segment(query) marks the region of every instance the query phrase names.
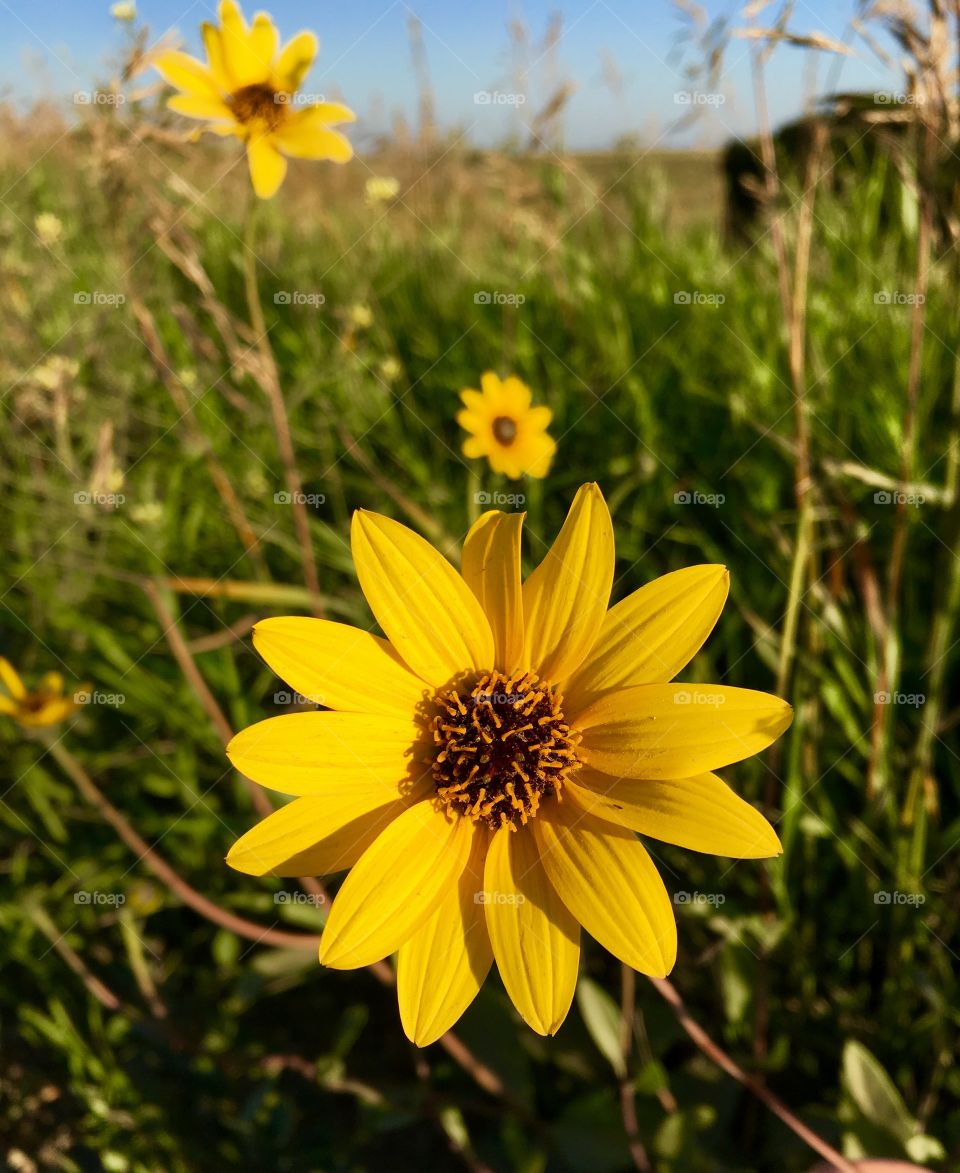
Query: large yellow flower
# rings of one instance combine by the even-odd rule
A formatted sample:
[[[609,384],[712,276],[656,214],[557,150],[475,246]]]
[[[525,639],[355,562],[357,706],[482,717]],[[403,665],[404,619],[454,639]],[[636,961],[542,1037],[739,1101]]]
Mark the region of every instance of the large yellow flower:
[[[0,657],[0,680],[6,692],[0,694],[0,714],[10,716],[25,728],[49,727],[62,721],[72,713],[76,706],[74,699],[64,695],[64,679],[59,672],[47,672],[36,689],[28,690],[17,672],[5,658]]]
[[[463,444],[463,454],[470,458],[486,457],[493,471],[517,480],[524,474],[541,479],[547,475],[557,445],[547,432],[553,413],[545,406],[532,406],[532,395],[528,386],[513,375],[503,380],[491,371],[481,376],[481,390],[466,389],[459,393],[465,406],[457,415],[457,422],[470,434]]]
[[[205,129],[222,136],[235,135],[245,143],[255,193],[264,200],[273,196],[282,182],[287,168],[285,156],[346,162],[353,156],[352,144],[330,124],[355,120],[354,112],[342,104],[323,101],[299,107],[296,94],[316,56],[318,44],[313,32],[300,32],[281,50],[278,31],[267,13],[258,13],[249,27],[235,0],[220,0],[220,27],[204,22],[202,32],[208,60],[206,64],[180,51],[168,51],[159,55],[153,63],[165,79],[182,92],[169,99],[168,106],[181,114],[209,122]]]
[[[567,1014],[577,978],[581,926],[614,956],[645,974],[666,975],[675,962],[677,934],[670,898],[637,833],[702,852],[742,858],[774,856],[782,849],[770,824],[711,771],[761,751],[789,726],[792,710],[778,697],[734,687],[668,684],[706,640],[727,598],[728,572],[720,565],[694,566],[654,580],[607,611],[615,568],[611,517],[597,485],[581,487],[555,545],[521,584],[521,515],[490,511],[473,524],[464,544],[461,574],[422,538],[396,521],[367,511],[355,514],[351,545],[361,588],[387,639],[335,622],[306,618],[269,618],[255,628],[254,645],[284,681],[331,709],[274,717],[244,730],[227,749],[239,771],[267,787],[298,796],[239,839],[226,858],[246,874],[288,876],[349,871],[329,912],[320,947],[320,962],[335,968],[356,968],[396,953],[400,1016],[410,1040],[425,1046],[446,1031],[471,1003],[495,958],[506,989],[524,1021],[541,1034],[554,1034]]]

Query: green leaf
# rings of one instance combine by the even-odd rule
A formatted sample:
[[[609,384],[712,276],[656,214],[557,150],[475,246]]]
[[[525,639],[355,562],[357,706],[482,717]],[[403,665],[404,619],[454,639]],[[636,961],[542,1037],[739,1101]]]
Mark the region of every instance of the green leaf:
[[[904,1145],[916,1131],[917,1127],[894,1083],[879,1062],[866,1047],[855,1040],[848,1040],[844,1048],[842,1063],[842,1076],[844,1085],[857,1107],[869,1121],[895,1136]]]
[[[576,990],[577,1003],[591,1039],[610,1064],[618,1078],[625,1078],[627,1069],[620,1042],[620,1029],[621,1017],[619,1008],[613,1000],[599,985],[588,978],[580,977]]]

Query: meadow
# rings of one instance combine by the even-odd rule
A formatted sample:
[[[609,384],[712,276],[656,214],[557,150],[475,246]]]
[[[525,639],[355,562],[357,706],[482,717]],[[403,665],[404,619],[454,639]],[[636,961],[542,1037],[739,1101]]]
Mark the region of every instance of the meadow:
[[[751,243],[725,242],[718,158],[470,151],[456,136],[359,156],[348,166],[296,165],[280,197],[255,209],[238,150],[185,144],[131,110],[92,109],[77,128],[5,114],[0,176],[2,347],[0,650],[29,681],[55,669],[88,698],[66,725],[30,734],[0,719],[2,802],[0,1137],[8,1168],[121,1171],[414,1169],[743,1171],[811,1169],[819,1157],[762,1099],[768,1091],[846,1159],[889,1157],[944,1171],[960,1165],[960,1077],[956,1069],[960,710],[956,710],[960,429],[956,249],[930,246],[917,198],[905,184],[891,214],[889,166],[876,158],[842,191],[785,181],[779,235],[761,224]],[[349,554],[351,512],[370,507],[411,525],[456,561],[468,524],[487,505],[527,509],[526,568],[540,560],[579,484],[596,479],[609,501],[618,540],[614,598],[686,564],[717,561],[731,570],[730,603],[687,678],[779,692],[795,705],[795,723],[778,745],[723,776],[773,820],[785,849],[779,860],[737,863],[650,842],[680,921],[674,997],[587,945],[575,1006],[553,1039],[524,1030],[494,975],[456,1028],[457,1044],[417,1051],[403,1037],[389,979],[318,968],[314,951],[233,931],[219,913],[279,934],[320,933],[328,904],[293,881],[249,879],[224,866],[226,850],[258,817],[252,793],[222,752],[232,732],[291,707],[289,692],[252,650],[251,626],[263,616],[310,613],[371,627]],[[518,374],[551,409],[558,456],[546,480],[511,482],[462,457],[457,394],[488,370]],[[103,802],[216,911],[206,916],[120,835]],[[794,317],[784,322],[780,242],[789,258]],[[378,199],[370,177],[396,177],[396,195]],[[919,313],[917,250],[929,255]],[[245,257],[252,243],[258,259],[256,299]],[[290,492],[292,471],[302,494],[304,533]],[[717,1063],[747,1071],[750,1087]]]

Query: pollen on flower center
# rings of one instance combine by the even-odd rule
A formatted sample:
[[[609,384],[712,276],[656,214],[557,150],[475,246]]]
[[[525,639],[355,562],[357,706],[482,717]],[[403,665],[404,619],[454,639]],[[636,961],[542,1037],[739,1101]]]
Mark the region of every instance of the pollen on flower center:
[[[442,690],[435,696],[438,710],[431,727],[436,750],[432,770],[438,794],[453,812],[485,823],[494,830],[506,825],[513,829],[535,816],[543,799],[560,791],[566,776],[580,765],[576,752],[580,737],[563,719],[560,695],[530,671],[507,676],[496,671],[482,675],[473,687],[461,686]]]
[[[516,421],[508,416],[499,416],[494,419],[492,428],[494,436],[498,442],[504,445],[511,445],[516,438],[518,430]]]
[[[235,117],[242,123],[259,122],[265,124],[270,131],[276,129],[286,116],[289,95],[275,90],[266,84],[258,83],[245,86],[231,94],[227,100]]]

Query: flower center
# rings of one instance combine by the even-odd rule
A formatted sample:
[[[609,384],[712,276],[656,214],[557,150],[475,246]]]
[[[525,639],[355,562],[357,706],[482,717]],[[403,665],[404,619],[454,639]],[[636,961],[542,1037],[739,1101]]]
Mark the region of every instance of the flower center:
[[[453,812],[485,823],[494,830],[507,825],[513,830],[535,816],[543,799],[559,792],[567,775],[580,766],[575,750],[581,737],[564,721],[559,694],[529,671],[508,676],[496,671],[482,675],[469,692],[466,685],[438,691],[436,701],[439,711],[433,720],[432,732],[437,751],[431,767],[438,794]]]
[[[492,427],[494,437],[500,443],[507,446],[513,443],[517,435],[517,425],[514,419],[506,416],[499,416],[494,419]]]
[[[227,102],[238,121],[245,124],[258,121],[265,124],[269,130],[275,130],[285,117],[289,95],[275,91],[268,85],[260,83],[245,86],[234,92],[227,98]]]

